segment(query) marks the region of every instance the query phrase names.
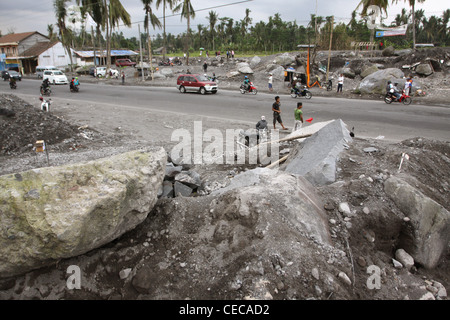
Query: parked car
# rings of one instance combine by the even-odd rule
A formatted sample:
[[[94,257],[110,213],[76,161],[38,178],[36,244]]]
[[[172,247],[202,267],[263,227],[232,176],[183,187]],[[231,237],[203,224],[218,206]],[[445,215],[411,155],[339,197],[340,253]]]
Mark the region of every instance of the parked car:
[[[212,81],[204,75],[198,74],[180,74],[177,79],[177,88],[181,93],[185,93],[187,91],[194,91],[199,92],[202,94],[209,92],[214,94],[217,93],[218,88],[217,83]]]
[[[45,70],[43,74],[43,80],[48,79],[51,84],[68,84],[68,80],[66,76],[62,71],[58,70]]]
[[[136,63],[137,62],[134,62],[129,59],[117,59],[115,63],[116,66],[118,67],[131,66],[135,67]]]
[[[7,71],[2,71],[2,73],[1,75],[4,81],[9,80],[10,76],[11,77],[15,78],[15,80],[21,81],[22,76],[21,75],[21,74],[16,71],[12,70],[5,70]]]
[[[97,67],[94,72],[94,76],[101,78],[106,76],[106,67]],[[118,70],[114,69],[110,69],[111,77],[118,78],[120,74]]]
[[[44,71],[49,70],[60,71],[59,69],[54,66],[37,66],[36,69],[36,74],[38,78],[39,79],[43,78],[43,75]]]

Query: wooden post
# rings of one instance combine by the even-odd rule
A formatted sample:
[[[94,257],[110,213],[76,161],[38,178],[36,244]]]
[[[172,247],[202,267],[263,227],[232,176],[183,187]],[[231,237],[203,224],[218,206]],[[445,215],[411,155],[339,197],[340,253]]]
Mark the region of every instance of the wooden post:
[[[331,29],[330,38],[329,51],[328,58],[327,71],[326,76],[326,80],[328,83],[329,75],[330,62],[331,54],[332,40],[334,25],[334,16],[332,16]]]

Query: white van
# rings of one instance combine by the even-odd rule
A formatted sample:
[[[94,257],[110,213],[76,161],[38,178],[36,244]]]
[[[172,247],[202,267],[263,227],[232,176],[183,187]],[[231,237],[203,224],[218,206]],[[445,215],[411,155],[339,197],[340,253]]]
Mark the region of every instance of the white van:
[[[68,84],[68,80],[65,74],[59,70],[45,70],[43,74],[43,80],[48,79],[51,84]]]
[[[36,73],[38,78],[43,78],[43,74],[45,70],[50,70],[59,71],[59,69],[54,66],[37,66],[36,69]]]

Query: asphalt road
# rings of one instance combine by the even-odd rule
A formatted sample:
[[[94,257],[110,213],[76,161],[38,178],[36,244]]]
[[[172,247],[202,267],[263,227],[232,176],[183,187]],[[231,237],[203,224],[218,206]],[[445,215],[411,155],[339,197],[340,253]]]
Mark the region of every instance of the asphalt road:
[[[285,94],[280,94],[282,115],[284,125],[291,129],[294,121],[293,114],[297,101],[303,101],[304,120],[312,117],[314,122],[341,119],[346,123],[350,130],[353,126],[357,136],[364,138],[374,138],[382,136],[387,140],[399,141],[410,138],[417,137],[450,141],[450,100],[448,107],[442,106],[434,106],[414,105],[406,106],[396,103],[388,105],[381,101],[364,100],[322,97],[313,97],[310,101],[303,98],[294,99]],[[196,93],[189,93],[181,94],[175,87],[154,87],[81,83],[80,93],[70,93],[68,85],[52,86],[52,97],[57,97],[92,103],[105,103],[119,105],[123,108],[141,108],[147,111],[155,110],[183,114],[204,116],[227,120],[247,121],[253,126],[259,119],[261,115],[265,115],[270,124],[272,120],[271,106],[276,94],[260,93],[256,95],[241,94],[237,91],[221,90],[216,94],[203,95]],[[40,81],[27,79],[18,82],[18,90],[11,90],[7,82],[0,81],[0,93],[18,93],[38,97]]]

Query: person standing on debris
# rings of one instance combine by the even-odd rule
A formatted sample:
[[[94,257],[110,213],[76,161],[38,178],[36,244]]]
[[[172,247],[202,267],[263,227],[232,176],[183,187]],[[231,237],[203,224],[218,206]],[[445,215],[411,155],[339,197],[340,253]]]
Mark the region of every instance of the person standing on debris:
[[[340,92],[342,93],[344,78],[343,74],[340,74],[339,78],[338,79],[338,86],[337,90],[338,94]]]
[[[203,65],[203,69],[205,73],[207,72],[207,68],[208,66],[206,60]]]
[[[273,90],[273,77],[272,73],[269,73],[268,84],[269,92],[272,92]]]
[[[405,95],[408,95],[408,97],[412,86],[412,80],[411,78],[407,78],[404,86]]]
[[[125,81],[125,74],[123,70],[121,75],[122,81],[122,85],[124,85]]]
[[[280,98],[281,97],[277,96],[275,97],[275,101],[272,106],[273,116],[273,125],[275,130],[276,128],[276,122],[278,121],[281,125],[283,129],[284,130],[288,130],[288,128],[284,127],[280,114],[281,114],[280,103]]]
[[[304,122],[303,119],[302,102],[298,102],[297,105],[297,107],[294,112],[295,120],[293,131],[294,132],[301,129],[303,122]]]

